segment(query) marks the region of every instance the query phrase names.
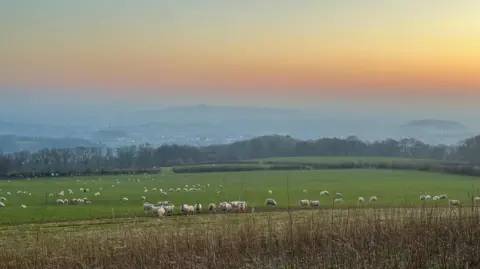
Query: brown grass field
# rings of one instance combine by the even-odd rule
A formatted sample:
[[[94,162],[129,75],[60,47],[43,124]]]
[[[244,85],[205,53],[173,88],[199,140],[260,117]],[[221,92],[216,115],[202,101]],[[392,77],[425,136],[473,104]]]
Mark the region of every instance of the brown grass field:
[[[480,210],[474,207],[449,208],[423,207],[425,208],[343,209],[332,209],[286,212],[269,212],[249,214],[219,214],[147,219],[128,219],[3,226],[0,232],[0,268],[5,269],[33,268],[38,269],[71,269],[82,268],[141,269],[238,268],[389,268],[480,268]]]

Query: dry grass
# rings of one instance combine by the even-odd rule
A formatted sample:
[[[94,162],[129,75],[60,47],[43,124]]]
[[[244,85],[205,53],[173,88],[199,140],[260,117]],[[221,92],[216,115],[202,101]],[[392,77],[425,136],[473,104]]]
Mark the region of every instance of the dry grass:
[[[57,227],[50,225],[39,225],[4,228],[0,233],[0,268],[6,269],[31,268],[40,269],[89,268],[143,269],[234,268],[389,268],[479,268],[480,261],[480,215],[475,208],[467,208],[451,210],[443,208],[426,208],[422,209],[344,210],[328,210],[290,213],[242,214],[238,216],[192,216],[180,218],[158,219],[146,222],[98,223],[91,225],[87,222],[76,225]]]

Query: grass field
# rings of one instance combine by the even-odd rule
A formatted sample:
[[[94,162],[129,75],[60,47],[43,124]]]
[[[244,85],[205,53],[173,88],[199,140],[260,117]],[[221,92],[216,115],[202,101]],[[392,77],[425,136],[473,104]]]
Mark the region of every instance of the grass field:
[[[205,206],[211,202],[218,203],[222,201],[239,199],[246,200],[250,207],[262,207],[265,198],[275,198],[280,209],[289,206],[297,207],[300,199],[320,200],[323,209],[332,207],[332,198],[318,195],[320,191],[327,190],[331,193],[339,192],[343,193],[345,202],[342,206],[357,206],[357,197],[362,196],[367,198],[374,195],[378,197],[377,207],[384,207],[414,205],[424,205],[418,198],[423,194],[439,195],[445,193],[452,199],[458,199],[464,204],[471,205],[471,196],[476,194],[480,185],[479,178],[426,172],[395,170],[348,169],[342,170],[293,171],[289,172],[279,171],[244,172],[188,174],[127,175],[113,177],[81,177],[0,181],[0,196],[6,197],[5,207],[0,209],[0,223],[11,223],[70,220],[138,216],[144,216],[142,196],[146,196],[148,201],[154,203],[165,200],[171,201],[177,206],[182,203],[192,204],[198,202]],[[65,194],[64,199],[80,198],[87,197],[93,202],[89,205],[56,205],[57,196],[49,197],[49,193],[59,193],[62,189]],[[194,184],[211,185],[197,192],[169,192],[170,188],[182,188],[186,185],[192,186]],[[429,202],[431,204],[446,205],[447,201]],[[159,192],[160,187],[167,192],[168,196],[162,196]],[[80,192],[80,188],[91,188],[89,193]],[[130,201],[121,201],[121,197],[127,197]],[[101,192],[100,196],[95,197],[94,192]],[[68,189],[72,189],[73,195],[69,194]],[[27,205],[25,209],[20,207],[21,204]],[[26,193],[16,194],[19,190]],[[268,194],[268,190],[272,190],[272,195]],[[305,188],[308,194],[302,193]]]
[[[249,162],[253,161],[258,162],[280,162],[303,163],[331,163],[354,162],[360,162],[358,161],[367,162],[377,163],[384,162],[407,163],[438,163],[438,160],[429,159],[411,158],[406,158],[378,157],[320,157],[314,156],[312,157],[280,157],[270,158],[256,159],[248,160]]]

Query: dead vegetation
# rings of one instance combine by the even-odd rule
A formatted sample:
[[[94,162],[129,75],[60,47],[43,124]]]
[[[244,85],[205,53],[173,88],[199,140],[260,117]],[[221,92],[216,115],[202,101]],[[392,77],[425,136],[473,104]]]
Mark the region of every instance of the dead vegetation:
[[[87,221],[75,226],[31,225],[27,227],[2,227],[0,244],[0,268],[9,269],[27,268],[46,269],[83,268],[142,269],[237,268],[402,268],[408,269],[421,268],[478,268],[480,263],[480,216],[476,208],[425,208],[421,209],[381,209],[329,210],[285,213],[247,214],[239,216],[193,216],[185,218],[156,219],[146,222],[130,222],[88,225]]]

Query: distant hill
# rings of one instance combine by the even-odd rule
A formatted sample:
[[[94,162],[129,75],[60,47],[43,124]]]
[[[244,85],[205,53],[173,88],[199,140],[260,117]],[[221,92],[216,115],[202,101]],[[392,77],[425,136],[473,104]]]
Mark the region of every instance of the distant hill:
[[[94,139],[102,141],[103,140],[109,141],[121,138],[125,138],[128,137],[128,133],[126,131],[122,130],[111,130],[105,129],[107,130],[100,130],[93,133],[92,136]]]
[[[33,152],[46,148],[64,148],[87,147],[104,147],[103,144],[91,142],[91,141],[79,138],[61,138],[39,137],[31,137],[12,135],[0,135],[0,152],[7,153],[16,152],[25,150]]]
[[[417,120],[411,121],[401,126],[401,127],[411,129],[436,130],[447,131],[463,131],[467,129],[467,127],[455,121],[446,120],[430,119],[423,119],[421,120]]]

